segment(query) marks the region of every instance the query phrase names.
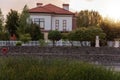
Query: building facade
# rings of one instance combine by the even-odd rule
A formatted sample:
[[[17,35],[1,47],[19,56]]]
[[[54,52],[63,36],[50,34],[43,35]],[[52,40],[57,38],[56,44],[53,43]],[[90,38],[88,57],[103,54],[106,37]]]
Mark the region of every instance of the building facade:
[[[43,5],[42,3],[37,3],[37,7],[33,8],[29,10],[30,16],[30,21],[32,21],[32,22],[37,24],[38,26],[39,24],[40,29],[44,34],[44,39],[47,40],[48,36],[48,32],[52,30],[57,30],[63,32],[68,32],[73,30],[74,28],[75,30],[76,25],[74,24],[75,22],[74,17],[75,17],[74,13],[70,12],[69,9],[69,4],[63,4],[63,8],[58,7],[52,4]]]

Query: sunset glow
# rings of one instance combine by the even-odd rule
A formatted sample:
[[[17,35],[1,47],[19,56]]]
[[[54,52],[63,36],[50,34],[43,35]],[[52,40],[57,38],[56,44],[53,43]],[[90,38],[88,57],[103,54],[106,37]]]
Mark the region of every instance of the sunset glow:
[[[16,10],[20,12],[25,4],[27,4],[29,7],[30,8],[37,6],[35,4],[38,2],[42,2],[43,4],[47,4],[51,3],[56,5],[62,7],[62,4],[65,3],[69,3],[70,5],[70,9],[73,11],[79,11],[88,9],[89,10],[93,10],[97,11],[104,17],[109,17],[116,20],[120,20],[120,8],[119,10],[120,6],[120,0],[11,0],[13,1],[9,0],[0,0],[0,7],[2,10],[5,16],[9,11],[11,9],[12,9]]]
[[[106,14],[108,14],[108,17],[112,17],[111,18],[120,20],[120,1],[118,0],[113,0],[109,2],[108,3],[106,6],[107,7]]]
[[[120,1],[118,0],[70,0],[70,2],[71,8],[72,8],[78,11],[87,9],[90,10],[94,10],[99,12],[102,16],[111,18],[115,20],[120,20]]]

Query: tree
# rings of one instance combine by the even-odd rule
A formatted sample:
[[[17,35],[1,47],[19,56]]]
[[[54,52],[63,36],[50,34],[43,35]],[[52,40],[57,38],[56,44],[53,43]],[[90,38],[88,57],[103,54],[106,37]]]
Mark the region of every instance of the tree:
[[[1,9],[0,10],[0,32],[4,31],[3,30],[3,25],[4,17],[3,17]]]
[[[17,35],[17,29],[19,26],[19,19],[18,12],[14,10],[11,9],[7,16],[6,24],[6,28],[11,36],[12,35],[14,34]]]
[[[69,37],[67,37],[73,47],[73,41],[77,40],[76,39],[75,36],[76,38],[75,33],[75,31],[70,31],[72,32],[69,32],[67,36]]]
[[[96,11],[92,11],[84,10],[85,11],[80,11],[77,16],[77,27],[86,27],[95,26],[99,26],[102,20],[102,19],[101,15],[97,12]]]
[[[42,34],[38,25],[36,24],[31,23],[30,27],[28,28],[27,28],[26,32],[30,34],[31,38],[31,40],[39,40],[44,38],[43,34]]]
[[[104,20],[103,20],[100,26],[104,32],[105,34],[106,32],[106,39],[109,40],[113,40],[117,38],[120,38],[120,22],[113,22],[115,21],[108,19],[110,20],[106,19]]]
[[[91,27],[89,28],[85,31],[86,35],[86,40],[89,41],[95,41],[96,36],[100,36],[98,37],[102,40],[103,39],[105,39],[106,35],[101,28],[95,27]]]
[[[0,40],[9,40],[9,33],[5,32],[1,31],[3,32],[0,32]]]
[[[82,41],[91,41],[93,44],[95,41],[96,36],[98,36],[100,37],[100,41],[101,40],[105,39],[106,35],[101,28],[97,27],[90,27],[88,28],[82,27],[78,29],[69,33],[68,38],[70,41],[78,41],[82,44],[80,45],[83,46],[82,43]]]
[[[29,10],[27,6],[28,5],[25,5],[21,14],[20,17],[19,21],[18,34],[25,34],[26,33],[25,30],[30,26],[28,22],[27,21],[29,18]]]
[[[59,31],[55,30],[54,31],[50,31],[48,34],[48,39],[52,40],[53,44],[54,47],[55,45],[55,41],[57,41],[61,39],[62,37],[61,33]]]
[[[0,8],[0,40],[9,40],[9,36],[8,32],[4,31],[4,26],[3,25],[4,21],[4,17]]]

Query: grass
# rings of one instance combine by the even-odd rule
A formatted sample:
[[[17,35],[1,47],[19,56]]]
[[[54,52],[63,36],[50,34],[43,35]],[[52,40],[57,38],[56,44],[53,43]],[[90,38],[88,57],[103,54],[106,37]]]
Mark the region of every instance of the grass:
[[[33,57],[1,57],[0,60],[0,80],[120,80],[120,74],[119,72],[115,72],[109,69],[107,69],[103,67],[94,65],[87,63],[82,62],[73,60],[61,59],[41,59]]]

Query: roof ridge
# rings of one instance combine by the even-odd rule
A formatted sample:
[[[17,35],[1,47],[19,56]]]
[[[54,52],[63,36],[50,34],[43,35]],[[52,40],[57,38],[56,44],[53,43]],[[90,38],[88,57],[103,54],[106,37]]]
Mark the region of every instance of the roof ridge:
[[[62,8],[50,3],[51,4],[47,4],[42,6],[38,6],[34,8],[30,9],[29,8],[29,12],[30,12],[33,13],[31,12],[36,13],[40,12],[43,13],[47,13],[58,14],[62,14],[73,15],[74,13],[68,10],[66,10]]]
[[[42,8],[47,9],[42,6],[37,6],[37,7],[29,9],[29,10],[38,8]]]
[[[66,10],[53,4],[50,3],[43,6],[44,7],[48,5],[51,5],[60,9],[73,13],[74,12],[72,12],[68,10]]]
[[[41,7],[46,8],[44,9],[48,10],[54,13],[54,12],[47,8],[44,7],[48,5],[53,5],[51,4],[47,4]]]

